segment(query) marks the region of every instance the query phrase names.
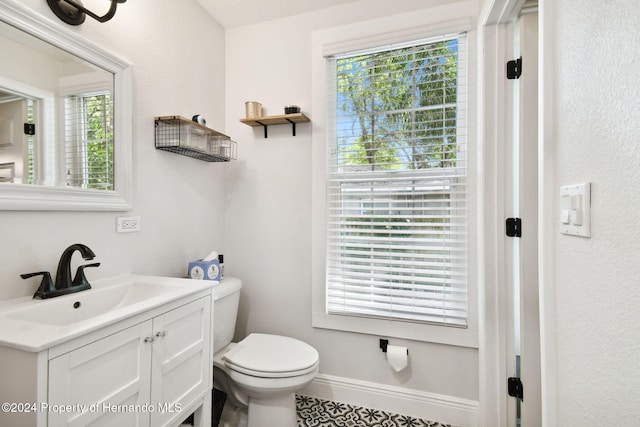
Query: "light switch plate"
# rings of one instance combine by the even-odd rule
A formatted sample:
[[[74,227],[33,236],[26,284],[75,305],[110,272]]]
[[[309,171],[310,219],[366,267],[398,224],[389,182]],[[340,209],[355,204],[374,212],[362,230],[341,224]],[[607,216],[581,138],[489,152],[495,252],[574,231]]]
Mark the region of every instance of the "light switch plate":
[[[591,237],[590,227],[591,213],[591,183],[584,183],[560,187],[560,204],[559,208],[560,230],[562,234],[572,235],[582,237]]]

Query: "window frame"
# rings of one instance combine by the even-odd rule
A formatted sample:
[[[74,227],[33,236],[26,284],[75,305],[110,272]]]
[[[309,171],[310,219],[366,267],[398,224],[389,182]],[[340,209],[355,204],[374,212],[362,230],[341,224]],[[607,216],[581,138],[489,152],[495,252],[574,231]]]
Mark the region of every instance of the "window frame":
[[[335,131],[335,124],[327,119],[327,81],[326,56],[398,43],[404,43],[459,32],[467,32],[468,67],[466,71],[468,97],[466,102],[469,107],[475,105],[476,69],[475,31],[470,18],[462,18],[444,22],[429,22],[416,16],[416,26],[408,25],[407,20],[400,17],[388,17],[384,26],[371,26],[364,23],[353,25],[348,32],[335,28],[313,32],[313,110],[317,112],[313,120],[312,190],[312,327],[361,333],[478,348],[478,287],[476,225],[476,187],[478,183],[468,179],[468,318],[467,328],[459,328],[400,320],[349,316],[326,313],[325,283],[327,262],[326,257],[326,205],[327,201],[326,178],[327,135]],[[475,164],[476,160],[475,115],[472,108],[468,108],[467,121],[467,177],[476,177]],[[376,28],[392,29],[382,34],[376,32]]]

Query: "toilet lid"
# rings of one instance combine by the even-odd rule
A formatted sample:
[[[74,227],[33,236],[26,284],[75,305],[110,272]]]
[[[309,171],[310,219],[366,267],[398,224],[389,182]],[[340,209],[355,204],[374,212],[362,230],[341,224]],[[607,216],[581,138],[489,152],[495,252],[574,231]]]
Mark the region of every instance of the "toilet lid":
[[[252,333],[222,356],[230,368],[238,367],[248,371],[278,374],[290,372],[307,370],[317,364],[319,356],[315,348],[294,338],[276,335]]]

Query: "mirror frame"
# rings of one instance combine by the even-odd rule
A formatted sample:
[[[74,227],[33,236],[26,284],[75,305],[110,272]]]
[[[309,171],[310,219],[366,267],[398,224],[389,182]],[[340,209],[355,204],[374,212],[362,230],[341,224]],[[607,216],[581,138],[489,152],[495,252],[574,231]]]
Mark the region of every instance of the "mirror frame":
[[[68,211],[126,211],[131,209],[132,195],[132,122],[133,76],[132,65],[79,35],[40,15],[13,0],[3,0],[0,4],[0,20],[50,44],[114,74],[114,186],[115,190],[97,190],[27,184],[0,183],[0,210],[45,210]]]

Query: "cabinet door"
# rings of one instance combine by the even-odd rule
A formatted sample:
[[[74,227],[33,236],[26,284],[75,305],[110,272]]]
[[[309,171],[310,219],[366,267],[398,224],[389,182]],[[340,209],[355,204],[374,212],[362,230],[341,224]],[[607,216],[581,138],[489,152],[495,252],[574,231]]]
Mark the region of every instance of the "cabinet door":
[[[211,321],[211,298],[202,298],[153,319],[154,347],[152,362],[152,375],[151,402],[158,410],[151,414],[151,426],[164,426],[170,422],[181,421],[176,418],[189,414],[177,414],[212,388],[212,363],[210,359]]]
[[[48,390],[51,409],[48,413],[48,426],[149,426],[149,411],[134,409],[143,408],[149,402],[150,394],[149,384],[150,378],[149,364],[151,359],[152,346],[144,340],[152,334],[152,320],[145,322],[114,334],[50,360]]]

